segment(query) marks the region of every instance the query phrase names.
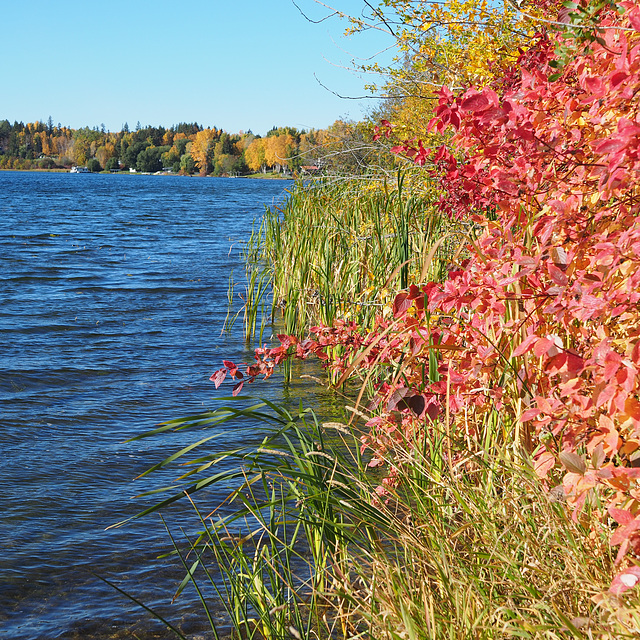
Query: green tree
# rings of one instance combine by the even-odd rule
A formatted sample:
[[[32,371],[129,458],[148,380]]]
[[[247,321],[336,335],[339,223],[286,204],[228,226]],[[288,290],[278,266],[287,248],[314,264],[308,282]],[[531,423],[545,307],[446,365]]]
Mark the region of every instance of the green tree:
[[[170,147],[148,147],[138,154],[136,166],[139,171],[144,172],[149,172],[151,173],[162,170],[163,166],[162,159],[162,155],[168,151]]]
[[[126,166],[132,168],[136,168],[137,164],[138,155],[148,147],[149,147],[149,142],[146,141],[142,142],[137,142],[128,147],[125,152],[123,156],[124,162]]]
[[[196,165],[194,160],[190,153],[186,152],[181,158],[180,163],[180,171],[188,175],[192,175],[196,169]]]

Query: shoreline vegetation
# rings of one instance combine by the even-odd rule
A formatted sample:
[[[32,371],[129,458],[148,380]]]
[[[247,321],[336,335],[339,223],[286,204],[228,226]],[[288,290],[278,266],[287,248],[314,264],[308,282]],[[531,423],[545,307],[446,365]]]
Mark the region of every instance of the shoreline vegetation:
[[[285,180],[295,180],[296,176],[285,173],[275,173],[271,172],[232,176],[227,175],[215,176],[210,175],[202,176],[199,174],[186,174],[160,171],[152,173],[148,172],[112,171],[101,171],[97,172],[88,172],[100,175],[120,175],[139,176],[143,175],[168,176],[193,177],[206,177],[208,178],[219,177],[247,179],[265,179],[270,180],[274,179]],[[65,168],[49,169],[35,168],[37,169],[0,169],[0,172],[4,171],[27,172],[58,173],[68,173],[71,171]]]
[[[191,429],[195,440],[147,472],[182,462],[165,499],[142,516],[182,498],[191,501],[195,521],[172,540],[186,576],[177,591],[194,587],[215,637],[246,639],[354,639],[407,640],[535,638],[601,640],[637,638],[640,633],[640,223],[640,115],[640,6],[631,2],[529,0],[521,4],[425,3],[397,0],[351,20],[351,31],[401,23],[401,58],[387,73],[384,90],[391,97],[373,122],[360,126],[379,147],[338,175],[295,186],[283,207],[269,209],[245,246],[244,318],[247,342],[258,341],[253,363],[225,362],[210,378],[217,388],[232,381],[231,394],[217,410],[165,423],[142,438]],[[321,362],[336,399],[336,415],[320,418],[301,403],[279,406],[246,395],[278,371],[288,380],[311,357]],[[260,447],[218,451],[210,442],[220,424],[263,424],[267,435]],[[233,486],[224,504],[211,506],[200,489]],[[225,632],[217,630],[208,601],[216,597],[226,608]],[[267,328],[279,337],[275,346],[262,345]]]
[[[73,129],[57,124],[49,117],[48,122],[23,123],[0,120],[0,169],[27,170],[69,170],[74,166],[87,168],[89,172],[130,172],[146,173],[169,172],[182,175],[223,176],[235,177],[280,174],[284,176],[312,176],[347,170],[359,170],[376,158],[367,158],[374,146],[362,144],[371,137],[372,124],[338,120],[326,129],[299,130],[293,127],[275,127],[263,137],[250,131],[232,134],[215,127],[204,127],[196,123],[182,123],[169,128],[137,125],[132,132],[126,123],[120,132],[109,132],[103,127]],[[358,152],[345,154],[345,144]]]

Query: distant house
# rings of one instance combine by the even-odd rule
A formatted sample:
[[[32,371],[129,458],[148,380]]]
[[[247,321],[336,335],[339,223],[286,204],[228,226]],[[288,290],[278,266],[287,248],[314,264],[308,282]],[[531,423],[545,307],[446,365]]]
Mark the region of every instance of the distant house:
[[[320,169],[321,168],[315,165],[309,165],[307,166],[301,166],[301,170],[303,174],[310,174],[317,173]]]

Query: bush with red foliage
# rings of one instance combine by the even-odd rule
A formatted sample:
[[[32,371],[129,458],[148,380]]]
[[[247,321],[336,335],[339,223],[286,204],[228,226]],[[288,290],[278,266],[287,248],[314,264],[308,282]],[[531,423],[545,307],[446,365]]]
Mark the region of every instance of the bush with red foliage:
[[[440,206],[452,216],[473,220],[481,232],[468,246],[470,257],[442,283],[414,286],[397,296],[392,320],[379,318],[375,327],[365,332],[346,322],[312,329],[317,339],[301,342],[286,336],[275,350],[261,350],[248,376],[270,375],[274,364],[285,357],[319,355],[343,382],[356,368],[403,372],[380,381],[376,403],[380,411],[364,444],[373,451],[373,466],[383,462],[391,442],[404,440],[445,412],[452,431],[480,430],[487,412],[498,410],[531,455],[542,481],[562,469],[565,498],[577,517],[591,493],[597,492],[608,510],[600,515],[612,525],[611,545],[618,548],[616,563],[623,567],[610,586],[617,595],[636,585],[640,572],[631,559],[640,555],[640,117],[640,8],[634,1],[600,6],[590,13],[588,0],[579,6],[595,25],[590,31],[570,25],[556,32],[542,33],[509,74],[493,87],[471,88],[458,95],[443,87],[430,131],[454,133],[450,143],[431,154],[421,140],[403,143],[394,149],[431,171],[441,188]],[[425,366],[433,368],[433,354],[437,354],[437,376],[425,377]],[[341,358],[330,359],[336,345],[342,345]],[[391,125],[384,122],[377,135],[386,135]]]

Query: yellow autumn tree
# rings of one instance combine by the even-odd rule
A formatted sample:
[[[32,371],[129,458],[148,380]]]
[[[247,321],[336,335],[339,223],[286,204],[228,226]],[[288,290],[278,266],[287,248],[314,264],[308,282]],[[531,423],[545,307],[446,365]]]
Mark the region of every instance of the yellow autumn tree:
[[[266,166],[265,151],[265,138],[255,138],[245,150],[244,155],[246,164],[250,170],[256,172],[264,170]]]
[[[193,139],[190,151],[192,157],[196,165],[204,175],[208,174],[211,161],[214,153],[217,129],[204,129],[196,134]]]
[[[265,158],[266,164],[270,167],[275,167],[279,173],[283,167],[289,167],[292,156],[295,154],[295,140],[292,135],[287,134],[268,136],[265,140]]]
[[[163,136],[162,143],[163,146],[172,146],[174,137],[173,132],[171,129],[167,129],[164,134]]]
[[[75,164],[79,166],[83,166],[86,164],[89,157],[90,145],[89,141],[86,138],[80,137],[75,139],[73,147],[73,157]]]
[[[392,121],[399,129],[398,134],[406,138],[425,135],[424,126],[431,116],[436,92],[443,85],[455,88],[472,85],[482,85],[501,75],[505,68],[517,60],[519,49],[526,49],[540,25],[541,12],[526,0],[516,2],[511,0],[459,0],[435,1],[413,0],[381,0],[377,4],[369,3],[368,9],[358,16],[351,16],[341,13],[350,23],[347,34],[374,29],[388,33],[391,43],[395,43],[398,52],[392,64],[387,66],[375,63],[363,65],[363,69],[380,75],[382,81],[369,87],[383,97],[386,103],[384,118]],[[329,8],[330,3],[318,2]]]
[[[109,159],[115,156],[115,145],[111,142],[106,142],[105,144],[97,148],[95,156],[98,161],[103,168],[105,167]]]
[[[44,156],[52,156],[52,147],[49,136],[46,132],[42,132],[38,135],[40,135],[42,147],[42,152]]]

